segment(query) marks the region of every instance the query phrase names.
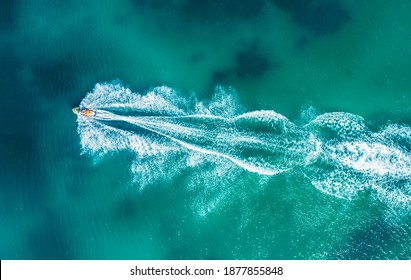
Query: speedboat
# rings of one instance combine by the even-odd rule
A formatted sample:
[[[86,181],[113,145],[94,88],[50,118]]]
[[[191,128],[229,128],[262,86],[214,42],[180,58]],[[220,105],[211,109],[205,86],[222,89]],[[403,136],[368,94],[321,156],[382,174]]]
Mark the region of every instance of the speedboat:
[[[75,107],[71,110],[77,115],[81,115],[87,117],[92,117],[96,116],[96,111],[86,108],[80,109],[79,107]]]

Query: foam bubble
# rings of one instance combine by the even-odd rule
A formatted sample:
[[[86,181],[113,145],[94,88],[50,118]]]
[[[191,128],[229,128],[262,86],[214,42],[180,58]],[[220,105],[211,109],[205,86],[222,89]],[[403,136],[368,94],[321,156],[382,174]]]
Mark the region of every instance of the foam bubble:
[[[321,136],[328,140],[343,139],[351,139],[361,137],[368,131],[364,123],[364,119],[361,117],[353,114],[341,112],[333,112],[331,113],[326,113],[319,116],[309,123],[308,125],[319,131]]]

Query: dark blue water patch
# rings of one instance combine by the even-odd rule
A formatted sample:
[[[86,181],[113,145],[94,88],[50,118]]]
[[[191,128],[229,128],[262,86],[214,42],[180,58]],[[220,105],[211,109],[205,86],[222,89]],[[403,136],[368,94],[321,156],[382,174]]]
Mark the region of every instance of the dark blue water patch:
[[[298,20],[301,24],[305,26],[310,30],[316,35],[320,36],[337,33],[351,18],[350,13],[338,2],[330,2],[326,1],[328,2],[321,3],[317,6],[313,8],[309,14],[301,14]]]
[[[51,100],[62,99],[61,106],[65,106],[70,109],[73,107],[78,105],[83,97],[85,92],[89,91],[94,85],[96,81],[105,80],[109,80],[116,76],[114,68],[107,71],[99,71],[99,66],[101,66],[101,61],[90,68],[89,65],[84,65],[79,59],[76,54],[68,54],[59,60],[54,60],[46,58],[39,58],[32,63],[31,67],[31,71],[33,74],[33,78],[30,83],[30,85],[38,94]]]
[[[202,52],[195,52],[191,54],[188,61],[190,65],[195,65],[203,61],[206,57],[206,55]]]
[[[18,181],[28,183],[32,181],[36,176],[36,172],[32,170],[37,170],[35,163],[37,157],[36,140],[31,131],[22,129],[27,122],[23,120],[21,123],[14,123],[13,127],[4,132],[1,132],[0,137],[2,156],[0,162],[1,179],[2,183],[2,188],[4,192],[17,192],[10,183]],[[6,127],[7,124],[2,123],[2,127]],[[4,186],[10,186],[8,188]]]
[[[57,97],[65,96],[69,92],[73,90],[76,81],[77,73],[81,71],[80,66],[73,63],[73,57],[68,56],[61,60],[57,61],[41,60],[39,59],[36,64],[32,66],[32,72],[34,76],[34,80],[33,81],[39,90],[41,94],[45,96],[53,99]]]
[[[41,159],[37,155],[37,150],[31,137],[29,138],[22,138],[22,136],[17,136],[20,138],[14,137],[4,138],[0,140],[2,144],[0,151],[2,155],[0,162],[0,171],[1,175],[0,184],[1,193],[0,198],[2,206],[4,211],[1,215],[13,216],[17,209],[21,209],[22,213],[29,214],[40,211],[43,207],[43,197],[46,192],[45,173],[42,169]]]
[[[319,1],[319,2],[310,0],[304,1],[293,0],[289,1],[285,0],[271,0],[277,7],[290,14],[294,21],[307,29],[317,36],[323,36],[337,33],[340,30],[351,20],[351,15],[347,9],[338,1],[328,0]]]
[[[189,0],[183,10],[184,14],[188,17],[202,19],[216,20],[221,19],[242,19],[246,20],[258,17],[261,13],[265,2],[265,0],[240,0],[236,1],[228,0],[209,0],[203,1]]]
[[[26,209],[32,210],[39,206],[37,204],[41,198],[41,194],[43,189],[44,173],[40,164],[37,135],[36,130],[39,124],[37,110],[38,106],[36,98],[33,95],[29,86],[22,81],[19,74],[22,64],[13,54],[11,49],[5,48],[7,52],[0,56],[0,65],[6,65],[8,66],[0,69],[0,85],[2,89],[1,93],[0,112],[0,125],[2,129],[0,133],[0,150],[1,154],[0,161],[0,184],[2,196],[8,210],[12,210],[18,205],[23,204]]]
[[[181,2],[176,1],[160,0],[130,0],[138,7],[148,7],[152,8],[156,10],[167,10],[176,9],[182,6],[183,5],[185,5],[184,1],[180,3]]]
[[[411,256],[411,252],[407,249],[410,239],[405,230],[389,224],[381,218],[379,218],[373,222],[354,231],[349,238],[347,243],[343,244],[341,243],[332,256],[332,259],[354,259],[358,260],[381,259],[391,259],[395,258],[404,259],[409,259]],[[397,247],[394,245],[399,245],[405,250],[396,250],[395,255],[390,255],[391,248]]]
[[[16,7],[18,6],[19,2],[18,0],[2,0],[0,11],[0,31],[9,29],[14,25],[16,14]]]
[[[306,11],[310,5],[312,1],[313,0],[303,0],[305,1],[297,0],[271,0],[278,8],[294,16],[304,13],[305,9]]]
[[[235,70],[236,74],[239,79],[258,79],[262,78],[265,73],[272,67],[277,67],[278,65],[277,63],[273,64],[270,60],[264,53],[260,51],[255,46],[251,46],[247,49],[243,50],[236,54],[236,66]]]
[[[264,77],[264,76],[268,71],[279,68],[281,64],[277,61],[273,61],[257,44],[253,43],[250,46],[239,51],[235,55],[233,61],[234,61],[233,65],[229,68],[225,69],[217,69],[211,73],[211,79],[212,83],[217,84],[228,84],[232,83],[235,79],[242,80],[258,80]]]
[[[70,233],[75,227],[69,228],[57,214],[53,213],[53,211],[62,211],[58,209],[54,209],[46,212],[44,216],[44,220],[31,232],[27,233],[27,243],[29,247],[26,252],[30,252],[30,259],[54,260],[74,259],[76,258],[74,254],[70,238]]]
[[[211,22],[219,21],[244,20],[254,19],[260,15],[267,0],[240,0],[236,1],[228,0],[208,0],[200,1],[192,0],[177,2],[166,0],[156,0],[152,1],[148,0],[136,0],[138,1],[133,1],[138,8],[145,7],[149,7],[155,10],[163,12],[166,11],[179,15],[178,19],[188,20],[191,22],[196,22],[200,24],[208,24]]]
[[[232,77],[233,71],[229,69],[221,70],[216,70],[212,72],[211,77],[211,83],[212,85],[219,84],[229,84],[230,78]]]
[[[140,224],[144,218],[144,214],[139,210],[148,206],[146,202],[145,206],[141,204],[139,200],[135,196],[139,194],[136,192],[130,194],[130,197],[125,197],[118,201],[117,205],[115,207],[113,217],[113,222],[120,223],[124,222],[136,225]]]
[[[0,85],[2,89],[0,92],[0,94],[3,103],[5,98],[14,98],[14,97],[20,89],[22,87],[21,82],[19,79],[19,71],[21,71],[24,66],[24,62],[20,61],[17,57],[15,47],[11,41],[6,40],[2,43],[0,39],[0,65],[3,67],[0,67]],[[0,102],[0,106],[2,105]]]
[[[309,42],[309,41],[308,37],[303,35],[303,36],[300,37],[295,43],[295,47],[298,51],[302,51],[303,50],[308,46]]]

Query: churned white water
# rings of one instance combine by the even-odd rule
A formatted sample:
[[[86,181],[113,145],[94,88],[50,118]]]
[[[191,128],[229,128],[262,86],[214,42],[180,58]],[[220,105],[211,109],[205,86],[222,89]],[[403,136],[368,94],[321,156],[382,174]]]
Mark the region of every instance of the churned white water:
[[[399,208],[405,211],[411,209],[411,127],[391,123],[377,132],[370,131],[362,117],[348,113],[336,112],[319,115],[307,124],[299,125],[293,123],[284,116],[273,111],[262,111],[246,112],[238,101],[235,91],[231,88],[217,87],[214,97],[209,101],[199,101],[193,94],[188,97],[182,95],[176,90],[164,86],[155,88],[144,94],[134,93],[117,82],[97,84],[79,105],[95,110],[98,114],[93,118],[78,116],[78,129],[83,154],[87,154],[99,160],[107,154],[118,151],[128,151],[135,155],[130,167],[140,187],[144,187],[164,178],[172,178],[187,169],[193,170],[191,182],[200,181],[204,184],[213,184],[214,179],[231,184],[238,168],[262,176],[272,176],[286,172],[297,172],[303,174],[310,184],[325,194],[348,200],[355,199],[361,192],[370,191],[377,199],[391,207]],[[212,208],[221,199],[218,195],[207,207]]]

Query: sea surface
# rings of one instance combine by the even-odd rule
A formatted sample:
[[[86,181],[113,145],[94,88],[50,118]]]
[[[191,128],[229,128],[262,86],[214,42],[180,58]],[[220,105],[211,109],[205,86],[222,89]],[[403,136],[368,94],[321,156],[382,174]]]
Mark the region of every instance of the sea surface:
[[[411,259],[411,47],[411,2],[407,0],[390,1],[318,0],[297,1],[291,0],[124,0],[56,1],[0,0],[0,259],[396,259]],[[97,112],[94,118],[74,115],[71,109],[79,105]]]

